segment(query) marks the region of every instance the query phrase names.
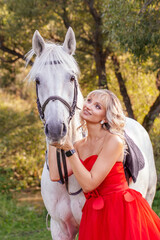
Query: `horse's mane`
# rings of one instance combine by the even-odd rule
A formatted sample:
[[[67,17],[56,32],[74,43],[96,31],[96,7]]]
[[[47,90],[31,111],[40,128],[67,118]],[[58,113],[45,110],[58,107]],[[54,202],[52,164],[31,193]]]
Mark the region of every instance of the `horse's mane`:
[[[27,77],[30,80],[35,80],[36,76],[39,72],[43,70],[43,68],[47,66],[51,66],[57,70],[61,67],[65,68],[66,70],[71,72],[71,71],[78,75],[80,74],[80,71],[78,65],[76,61],[72,55],[70,55],[64,51],[62,46],[49,42],[45,42],[45,48],[40,57],[36,56],[34,63]],[[35,53],[33,49],[31,49],[25,56],[26,62],[26,66],[28,65]]]

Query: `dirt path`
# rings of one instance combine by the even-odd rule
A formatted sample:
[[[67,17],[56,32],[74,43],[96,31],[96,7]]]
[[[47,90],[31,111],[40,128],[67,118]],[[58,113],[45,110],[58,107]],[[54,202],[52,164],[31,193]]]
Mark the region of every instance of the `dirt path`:
[[[39,209],[40,208],[42,209],[44,206],[43,201],[42,199],[40,190],[36,191],[38,190],[34,191],[33,190],[31,191],[25,191],[17,192],[13,193],[13,198],[14,198],[19,202],[17,203],[21,205],[23,204],[25,205],[26,203],[30,204]]]

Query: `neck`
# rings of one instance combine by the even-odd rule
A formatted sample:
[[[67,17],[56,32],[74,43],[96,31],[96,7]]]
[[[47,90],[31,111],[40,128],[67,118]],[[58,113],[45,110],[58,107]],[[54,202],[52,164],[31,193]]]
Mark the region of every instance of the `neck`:
[[[107,133],[107,131],[105,131],[102,127],[100,123],[92,124],[94,123],[87,123],[87,127],[88,133],[87,139],[92,141],[92,140],[94,141],[104,137]]]

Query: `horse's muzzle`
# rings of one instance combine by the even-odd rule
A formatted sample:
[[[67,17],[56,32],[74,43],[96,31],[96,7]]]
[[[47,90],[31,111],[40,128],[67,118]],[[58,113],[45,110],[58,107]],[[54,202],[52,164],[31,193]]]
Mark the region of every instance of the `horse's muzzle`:
[[[46,121],[45,128],[45,134],[49,141],[50,142],[58,142],[63,139],[64,135],[65,137],[67,133],[67,127],[65,123],[63,122],[59,122],[57,123],[52,121],[48,121],[47,123]]]

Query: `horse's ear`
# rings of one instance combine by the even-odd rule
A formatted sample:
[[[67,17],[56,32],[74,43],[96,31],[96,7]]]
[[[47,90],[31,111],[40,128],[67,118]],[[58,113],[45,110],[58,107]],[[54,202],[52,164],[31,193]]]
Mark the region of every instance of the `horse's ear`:
[[[39,57],[42,53],[45,47],[45,43],[44,40],[38,31],[37,29],[34,33],[32,40],[32,47],[36,55]]]
[[[63,46],[63,50],[67,52],[67,53],[71,55],[74,54],[76,47],[76,41],[74,32],[72,28],[70,26],[66,34]]]

